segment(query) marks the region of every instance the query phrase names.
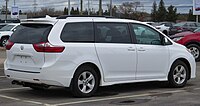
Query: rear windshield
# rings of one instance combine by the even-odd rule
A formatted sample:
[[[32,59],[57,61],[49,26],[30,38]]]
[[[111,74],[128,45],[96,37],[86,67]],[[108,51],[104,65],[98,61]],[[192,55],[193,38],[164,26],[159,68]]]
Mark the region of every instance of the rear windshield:
[[[19,26],[18,27],[14,33],[12,35],[9,40],[15,43],[31,44],[42,43],[40,42],[45,42],[47,41],[47,37],[50,31],[51,31],[52,25],[46,24],[23,24]]]

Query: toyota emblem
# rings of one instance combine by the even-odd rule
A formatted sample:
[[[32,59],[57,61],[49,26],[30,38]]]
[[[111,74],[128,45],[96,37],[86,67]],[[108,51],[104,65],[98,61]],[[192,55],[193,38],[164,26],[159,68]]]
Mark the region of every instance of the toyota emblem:
[[[20,46],[20,50],[24,50],[24,46]]]

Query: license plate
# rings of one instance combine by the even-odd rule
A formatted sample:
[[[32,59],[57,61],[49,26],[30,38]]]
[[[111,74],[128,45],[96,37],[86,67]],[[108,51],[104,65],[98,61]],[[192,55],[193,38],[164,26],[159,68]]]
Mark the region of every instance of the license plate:
[[[16,62],[20,63],[21,64],[28,64],[26,65],[30,64],[29,65],[33,64],[33,62],[30,57],[31,56],[16,56],[15,60],[16,58]]]
[[[20,56],[20,63],[25,63],[26,64],[28,59],[27,58],[29,57],[25,56]]]

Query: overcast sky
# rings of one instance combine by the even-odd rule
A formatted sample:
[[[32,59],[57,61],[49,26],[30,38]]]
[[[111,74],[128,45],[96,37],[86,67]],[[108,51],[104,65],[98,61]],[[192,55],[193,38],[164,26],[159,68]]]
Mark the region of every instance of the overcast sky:
[[[41,7],[48,7],[55,8],[57,10],[63,10],[65,6],[66,8],[68,4],[67,0],[36,0],[37,6],[37,10],[40,10]],[[164,0],[165,4],[166,7],[170,5],[176,6],[178,10],[179,13],[188,13],[189,9],[193,8],[192,7],[192,1],[194,0]],[[156,1],[158,5],[160,1],[161,0],[113,0],[113,5],[120,5],[124,2],[133,2],[140,1],[141,3],[144,7],[143,9],[141,8],[137,9],[139,10],[143,10],[150,13],[150,10],[151,12],[153,2]],[[16,1],[16,5],[18,6],[20,10],[25,11],[29,11],[29,10],[33,11],[34,10],[33,8],[34,0],[15,0]],[[91,5],[90,8],[95,8],[93,9],[98,10],[98,0],[90,0]],[[71,1],[71,5],[76,8],[80,6],[79,3],[80,0],[69,0]],[[103,8],[104,10],[108,8],[107,7],[106,5],[110,3],[108,2],[111,0],[103,0]],[[9,1],[8,8],[10,9],[14,4],[14,0],[10,0]],[[83,0],[84,2],[84,8],[86,9],[88,6],[88,0]],[[0,6],[5,5],[5,0],[0,0]]]

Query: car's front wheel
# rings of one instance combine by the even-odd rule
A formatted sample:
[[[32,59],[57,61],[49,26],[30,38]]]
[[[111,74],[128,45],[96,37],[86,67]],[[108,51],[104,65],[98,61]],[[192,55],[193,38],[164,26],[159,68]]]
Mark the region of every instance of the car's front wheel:
[[[1,39],[1,46],[4,47],[5,47],[8,40],[8,39],[9,38],[5,37]]]
[[[187,66],[183,61],[177,60],[172,66],[169,73],[168,77],[168,81],[171,87],[184,87],[186,85],[188,78],[188,71],[189,71]]]
[[[73,96],[80,97],[85,97],[92,96],[96,91],[99,85],[99,78],[96,71],[93,67],[87,66],[83,66],[79,68],[78,68],[75,74],[73,79],[72,80],[71,87],[72,93],[75,95]]]
[[[194,44],[191,44],[186,47],[190,50],[196,61],[200,61],[200,47],[198,45]]]

